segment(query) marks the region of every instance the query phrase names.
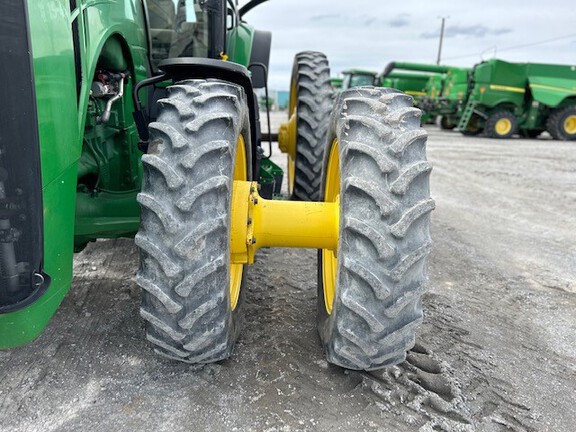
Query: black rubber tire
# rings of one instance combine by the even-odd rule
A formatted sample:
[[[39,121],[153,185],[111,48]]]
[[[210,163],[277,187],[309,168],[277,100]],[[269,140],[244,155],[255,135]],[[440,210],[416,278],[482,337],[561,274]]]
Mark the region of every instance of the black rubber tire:
[[[484,132],[485,136],[492,138],[503,139],[511,138],[515,134],[518,132],[518,121],[516,117],[512,112],[505,110],[499,110],[490,115],[486,120],[485,125]],[[496,130],[496,126],[497,122],[502,119],[506,119],[511,122],[511,126],[510,131],[505,134],[501,134]]]
[[[429,215],[436,205],[430,197],[429,176],[432,166],[426,159],[425,150],[427,133],[420,127],[420,110],[412,107],[412,98],[395,90],[379,88],[357,88],[340,94],[331,118],[328,144],[338,139],[340,160],[340,229],[335,296],[331,313],[326,311],[322,270],[322,251],[319,251],[318,282],[318,330],[329,362],[349,369],[375,370],[402,362],[407,352],[415,343],[415,329],[422,319],[421,297],[427,287],[428,281],[426,264],[431,245],[429,230]],[[330,150],[330,145],[324,155],[322,194],[323,200],[326,181],[326,172]]]
[[[442,116],[440,120],[440,128],[443,130],[452,130],[458,125],[456,124],[451,122],[449,118],[446,116]]]
[[[151,139],[148,154],[143,156],[143,186],[138,198],[141,208],[141,226],[134,243],[140,248],[140,267],[136,279],[143,292],[141,315],[146,321],[147,337],[158,354],[188,363],[207,363],[225,359],[231,355],[241,322],[243,288],[237,307],[232,311],[229,284],[230,260],[230,219],[232,184],[237,143],[241,133],[247,146],[250,142],[249,119],[245,93],[241,87],[220,80],[186,80],[168,88],[168,98],[159,100],[159,119],[150,125]],[[247,168],[250,177],[250,150],[246,148]]]
[[[547,120],[546,125],[547,131],[549,132],[553,139],[565,141],[569,141],[576,140],[576,133],[571,134],[566,131],[564,127],[564,123],[568,116],[576,116],[576,105],[571,105],[558,109],[551,113]]]
[[[312,51],[307,51],[296,54],[294,61],[291,80],[295,83],[296,92],[294,96],[296,100],[297,130],[297,137],[295,167],[295,177],[293,183],[293,188],[290,198],[294,200],[313,201],[318,201],[321,177],[323,150],[333,102],[333,93],[330,81],[330,72],[328,60],[323,53]]]
[[[459,130],[462,135],[470,137],[475,136],[477,136],[483,133],[483,130],[481,126],[480,127],[481,122],[481,118],[477,114],[473,114],[465,130]]]

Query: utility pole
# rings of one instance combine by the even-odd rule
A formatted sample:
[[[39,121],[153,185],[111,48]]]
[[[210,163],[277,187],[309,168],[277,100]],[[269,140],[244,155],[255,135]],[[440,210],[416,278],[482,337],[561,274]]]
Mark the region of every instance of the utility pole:
[[[438,17],[442,19],[441,24],[440,38],[438,52],[437,60],[436,64],[439,65],[441,61],[441,57],[443,40],[444,36],[445,20],[449,18],[449,16],[445,17]]]

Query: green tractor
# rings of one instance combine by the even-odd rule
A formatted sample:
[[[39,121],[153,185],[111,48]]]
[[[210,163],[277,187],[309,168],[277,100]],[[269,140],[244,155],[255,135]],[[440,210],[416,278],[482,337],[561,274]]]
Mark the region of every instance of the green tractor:
[[[559,140],[576,140],[576,66],[529,63],[511,63],[495,59],[477,64],[470,74],[468,96],[459,116],[458,129],[465,134],[483,134],[492,138],[508,138],[519,132],[524,137],[536,137],[547,130],[553,138]]]
[[[342,71],[343,79],[342,84],[340,88],[342,90],[346,90],[350,88],[365,86],[372,86],[376,85],[377,72],[359,69],[351,69]]]
[[[428,184],[431,167],[425,156],[426,133],[419,127],[420,111],[412,107],[410,97],[389,89],[368,88],[340,93],[333,104],[327,59],[320,52],[300,52],[294,63],[290,100],[290,120],[282,129],[280,145],[289,150],[293,198],[318,201],[270,200],[273,191],[264,187],[272,164],[262,148],[256,88],[266,88],[271,36],[244,23],[243,16],[263,0],[254,0],[240,8],[231,0],[72,0],[63,8],[63,0],[5,0],[0,6],[1,87],[5,102],[0,131],[0,348],[7,349],[29,343],[40,334],[72,285],[73,253],[100,238],[134,237],[141,254],[136,281],[143,291],[140,313],[146,324],[146,337],[157,353],[182,362],[209,363],[230,357],[241,325],[247,266],[253,263],[257,249],[264,247],[297,247],[318,249],[318,328],[328,361],[351,369],[376,369],[401,362],[414,343],[415,327],[422,318],[421,296],[427,285],[426,258],[430,251],[429,214],[434,207]],[[310,166],[315,170],[302,184],[299,179]]]

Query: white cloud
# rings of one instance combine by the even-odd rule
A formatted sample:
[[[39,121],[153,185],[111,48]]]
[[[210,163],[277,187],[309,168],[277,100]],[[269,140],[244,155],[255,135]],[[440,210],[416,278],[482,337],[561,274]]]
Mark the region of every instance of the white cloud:
[[[412,0],[394,1],[364,0],[269,0],[246,14],[246,20],[257,28],[272,31],[273,37],[270,78],[270,88],[288,89],[294,53],[306,50],[318,50],[326,53],[330,60],[333,76],[347,68],[363,68],[381,71],[390,60],[435,63],[438,46],[439,16],[447,16],[443,56],[447,64],[471,66],[481,60],[481,54],[491,55],[495,52],[498,57],[511,61],[523,61],[576,64],[575,37],[508,50],[503,49],[548,40],[575,33],[576,10],[564,0],[551,0],[544,2],[533,0],[487,0],[483,2],[439,0],[432,2]]]

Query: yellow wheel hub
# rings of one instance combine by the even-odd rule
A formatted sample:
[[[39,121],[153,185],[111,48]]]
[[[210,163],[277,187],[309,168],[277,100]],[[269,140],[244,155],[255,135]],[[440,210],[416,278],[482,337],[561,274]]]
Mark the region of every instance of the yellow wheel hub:
[[[564,124],[564,132],[570,135],[576,134],[576,115],[572,114],[574,115],[570,115],[565,119]]]
[[[512,130],[512,123],[510,119],[506,118],[501,118],[496,122],[495,127],[496,132],[501,136],[506,135]]]
[[[246,148],[244,139],[242,135],[240,135],[237,145],[235,162],[234,166],[233,181],[247,181],[248,179],[247,169]],[[232,310],[234,310],[237,306],[240,293],[243,271],[243,264],[235,264],[231,256],[230,271],[230,301]],[[232,203],[231,213],[232,213],[231,219],[233,220],[235,216],[234,207]]]
[[[283,123],[280,127],[278,140],[280,150],[288,155],[287,167],[288,183],[288,189],[290,196],[294,191],[296,154],[297,140],[297,84],[295,79],[293,77],[291,85],[289,100],[289,119],[287,123]]]
[[[337,249],[322,249],[322,273],[324,300],[327,313],[331,314],[334,301],[336,287],[337,265]],[[330,202],[335,204],[339,212],[340,180],[339,153],[339,148],[338,141],[334,139],[330,152],[326,175],[326,180],[324,192],[324,198],[325,202]]]

